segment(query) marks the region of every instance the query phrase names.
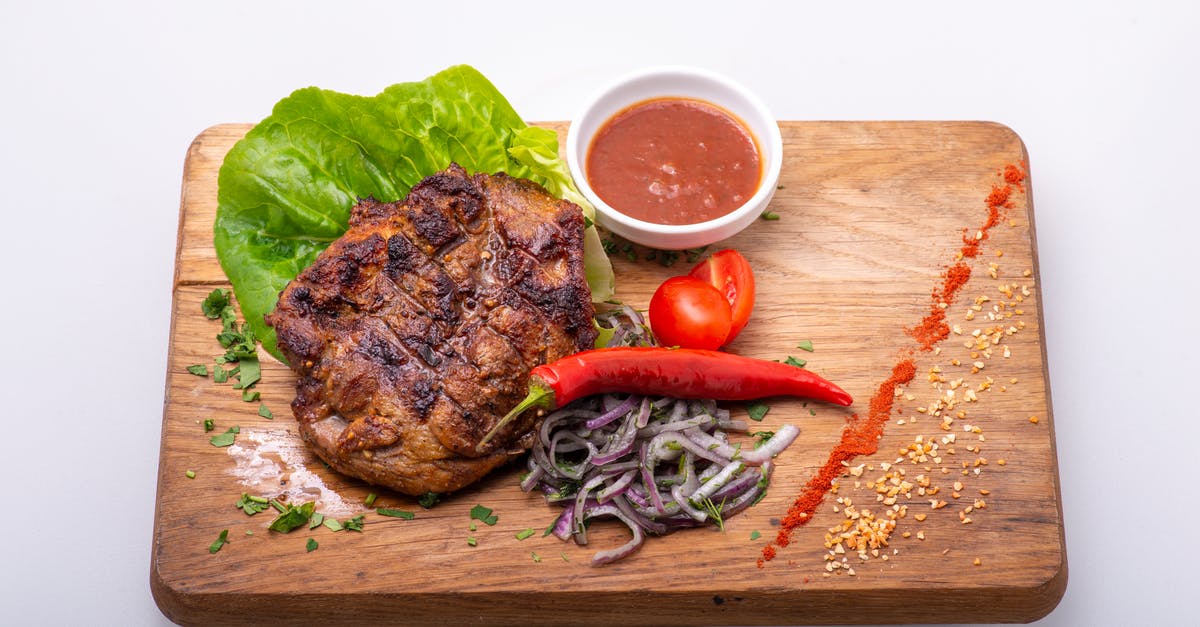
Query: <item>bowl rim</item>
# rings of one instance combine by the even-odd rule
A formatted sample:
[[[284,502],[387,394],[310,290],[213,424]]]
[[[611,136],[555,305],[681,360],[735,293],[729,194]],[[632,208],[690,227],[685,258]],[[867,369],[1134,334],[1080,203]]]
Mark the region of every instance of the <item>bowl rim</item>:
[[[704,68],[681,65],[658,65],[627,73],[608,83],[592,95],[569,124],[566,144],[567,162],[573,178],[580,191],[595,207],[598,213],[628,229],[656,235],[694,235],[710,231],[720,231],[745,219],[746,215],[765,204],[773,196],[782,167],[782,136],[777,121],[761,98],[741,84],[726,76]],[[742,99],[758,119],[753,121],[718,99],[681,95],[665,89],[661,95],[647,95],[620,104],[616,111],[659,97],[681,97],[707,101],[734,116],[750,132],[761,157],[767,157],[756,192],[744,203],[730,212],[707,221],[681,225],[660,224],[631,217],[603,201],[590,186],[580,151],[589,149],[595,130],[585,138],[580,137],[580,127],[589,120],[612,93],[627,85],[655,77],[678,78],[713,85]],[[597,131],[613,113],[596,125]]]

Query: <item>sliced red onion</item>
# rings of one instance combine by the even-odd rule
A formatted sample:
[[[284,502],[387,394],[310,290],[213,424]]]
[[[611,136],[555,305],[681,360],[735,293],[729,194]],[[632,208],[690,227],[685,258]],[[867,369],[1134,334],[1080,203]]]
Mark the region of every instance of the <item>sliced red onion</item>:
[[[651,415],[651,404],[648,397],[643,397],[640,405],[638,414],[635,423],[638,429],[645,428],[648,424],[649,419]]]
[[[564,541],[569,539],[574,532],[575,509],[572,507],[565,507],[556,520],[552,530],[552,534]]]
[[[709,498],[719,489],[728,483],[739,473],[745,468],[745,464],[739,461],[735,461],[730,463],[719,473],[702,484],[695,492],[690,495],[693,503],[699,503]]]
[[[574,515],[574,519],[579,523],[575,532],[576,543],[582,545],[587,543],[586,529],[582,523],[585,521],[584,511],[588,501],[587,497],[590,491],[602,484],[604,480],[603,477],[595,477],[581,486],[575,498]]]
[[[599,451],[590,458],[591,463],[600,466],[614,462],[629,454],[635,446],[638,433],[634,417],[630,416],[614,435],[610,436],[612,439],[605,448]]]
[[[643,544],[645,537],[641,527],[618,508],[613,505],[600,505],[587,509],[585,513],[585,520],[602,516],[610,516],[616,518],[628,526],[632,534],[631,540],[622,546],[615,549],[599,551],[593,555],[591,565],[604,565],[623,558],[635,552]]]
[[[545,474],[544,468],[535,465],[526,475],[521,482],[521,488],[524,492],[528,492],[538,485],[541,479]]]
[[[640,399],[636,396],[630,395],[614,408],[599,416],[591,419],[585,422],[586,428],[592,430],[597,429],[619,418],[625,417]]]
[[[657,535],[663,535],[671,531],[665,523],[641,514],[632,506],[626,496],[630,493],[627,489],[625,493],[613,499],[611,503],[616,506],[632,520],[648,532]]]
[[[779,428],[771,438],[758,448],[753,450],[742,453],[740,459],[750,465],[760,465],[777,455],[793,442],[799,436],[799,429],[793,425],[787,424]]]
[[[613,482],[596,493],[597,501],[603,504],[607,502],[616,496],[624,492],[634,480],[638,474],[638,470],[629,470],[621,475]]]
[[[689,500],[689,496],[685,494],[681,486],[676,485],[670,490],[675,503],[677,503],[682,511],[698,522],[704,522],[708,517],[707,513],[693,507]]]

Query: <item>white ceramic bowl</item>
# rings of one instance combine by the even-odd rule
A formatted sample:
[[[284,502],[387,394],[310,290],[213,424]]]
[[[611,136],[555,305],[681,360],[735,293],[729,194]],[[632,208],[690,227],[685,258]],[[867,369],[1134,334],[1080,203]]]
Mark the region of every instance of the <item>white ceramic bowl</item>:
[[[597,221],[601,226],[630,241],[659,249],[684,249],[705,246],[734,235],[756,220],[766,208],[776,189],[782,165],[782,139],[777,122],[759,98],[740,85],[722,76],[706,70],[684,67],[656,67],[627,75],[599,92],[570,123],[567,139],[567,160],[575,183],[597,210]],[[724,108],[743,122],[756,140],[762,166],[762,177],[756,193],[742,206],[727,214],[705,222],[685,225],[668,225],[649,222],[625,215],[604,202],[590,187],[586,174],[586,158],[594,135],[613,115],[637,103],[662,97],[680,97],[704,100]]]

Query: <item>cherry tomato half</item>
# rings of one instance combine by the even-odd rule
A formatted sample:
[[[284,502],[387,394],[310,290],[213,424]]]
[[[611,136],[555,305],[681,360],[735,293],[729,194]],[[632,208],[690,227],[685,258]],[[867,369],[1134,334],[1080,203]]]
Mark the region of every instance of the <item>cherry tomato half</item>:
[[[725,297],[731,308],[732,316],[730,333],[721,345],[731,343],[748,322],[753,308],[755,297],[755,284],[752,270],[747,260],[735,250],[726,249],[717,252],[692,269],[688,276],[710,283]]]
[[[715,350],[722,346],[731,329],[732,312],[724,296],[710,284],[690,276],[677,276],[668,279],[662,283],[651,298],[649,306],[649,318],[651,327],[660,345]]]

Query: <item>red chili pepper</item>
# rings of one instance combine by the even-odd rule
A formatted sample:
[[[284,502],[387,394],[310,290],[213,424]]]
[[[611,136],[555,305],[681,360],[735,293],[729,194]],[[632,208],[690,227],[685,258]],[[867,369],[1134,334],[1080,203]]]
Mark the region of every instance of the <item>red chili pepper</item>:
[[[750,358],[717,351],[652,347],[618,347],[584,351],[535,368],[531,372],[528,395],[483,438],[477,448],[481,448],[508,422],[530,408],[554,409],[586,396],[615,392],[722,400],[747,400],[773,396],[799,396],[846,406],[852,403],[852,397],[838,386],[807,370],[784,363]]]

